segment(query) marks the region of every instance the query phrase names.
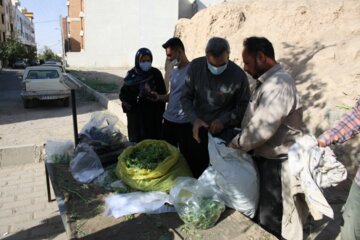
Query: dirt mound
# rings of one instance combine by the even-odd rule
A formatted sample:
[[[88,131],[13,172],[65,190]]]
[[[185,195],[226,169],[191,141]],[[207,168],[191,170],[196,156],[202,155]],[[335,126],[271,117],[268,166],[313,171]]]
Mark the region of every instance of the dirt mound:
[[[354,105],[356,98],[360,97],[360,1],[356,0],[332,1],[325,2],[320,0],[310,1],[303,0],[293,1],[288,0],[272,1],[261,0],[257,1],[249,0],[238,0],[231,3],[225,3],[202,10],[191,19],[180,19],[176,27],[175,35],[181,38],[184,42],[188,57],[192,59],[204,55],[204,49],[209,38],[213,36],[224,37],[229,40],[231,48],[231,59],[242,67],[241,51],[243,39],[253,35],[266,37],[274,44],[276,58],[291,74],[296,79],[298,89],[302,96],[304,107],[304,118],[307,130],[316,136],[331,126],[350,108]],[[360,159],[360,152],[359,147],[360,139],[359,137],[336,149],[338,154],[349,167],[353,167],[356,159]]]

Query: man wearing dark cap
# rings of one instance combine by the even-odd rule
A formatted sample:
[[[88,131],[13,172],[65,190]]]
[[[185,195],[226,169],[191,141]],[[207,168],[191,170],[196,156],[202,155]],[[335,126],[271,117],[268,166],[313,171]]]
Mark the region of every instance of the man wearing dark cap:
[[[161,46],[165,49],[167,60],[171,63],[172,67],[170,75],[170,91],[168,94],[162,95],[155,93],[158,101],[168,102],[166,110],[163,115],[164,120],[162,128],[162,137],[164,140],[177,147],[188,162],[192,161],[193,156],[190,152],[190,146],[194,143],[194,139],[192,139],[192,126],[188,118],[183,111],[180,101],[181,94],[184,87],[186,74],[189,67],[189,61],[185,53],[185,49],[182,42],[179,38],[175,37],[170,39]]]
[[[181,99],[182,106],[185,113],[192,124],[192,133],[196,143],[192,145],[192,153],[196,156],[190,165],[194,170],[194,177],[199,177],[209,164],[208,143],[208,132],[215,135],[219,135],[227,129],[231,129],[240,125],[250,99],[249,83],[246,75],[242,69],[233,62],[229,60],[230,48],[228,41],[224,38],[214,37],[208,41],[206,49],[206,56],[195,59],[190,64],[185,81],[185,87]]]

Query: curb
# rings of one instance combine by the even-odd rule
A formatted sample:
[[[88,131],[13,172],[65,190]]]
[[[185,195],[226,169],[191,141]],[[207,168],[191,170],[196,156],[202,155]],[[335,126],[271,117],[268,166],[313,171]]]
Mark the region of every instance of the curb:
[[[95,90],[90,87],[80,80],[75,76],[73,74],[67,73],[67,75],[69,75],[82,86],[87,93],[95,97],[96,100],[106,109],[112,114],[116,116],[119,120],[118,124],[119,124],[121,129],[125,129],[127,133],[127,128],[126,128],[127,124],[127,119],[126,115],[122,110],[122,108],[120,104],[115,100],[109,100],[106,95]]]
[[[43,152],[44,146],[41,145],[41,146],[33,144],[32,145],[28,145],[10,146],[2,148],[0,148],[0,168],[4,167],[25,164],[34,163],[38,163],[43,161]]]

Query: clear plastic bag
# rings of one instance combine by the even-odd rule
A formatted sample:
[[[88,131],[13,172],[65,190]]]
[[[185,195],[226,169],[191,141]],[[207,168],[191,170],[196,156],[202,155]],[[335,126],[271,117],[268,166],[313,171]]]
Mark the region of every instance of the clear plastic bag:
[[[116,126],[118,119],[115,115],[108,114],[101,112],[96,113],[92,114],[90,121],[84,126],[80,132],[79,137],[80,143],[86,143],[92,146],[94,151],[98,154],[102,154],[112,152],[127,147],[128,141],[124,135],[120,131]]]
[[[46,141],[45,148],[46,158],[45,158],[48,163],[59,164],[68,164],[73,156],[74,154],[74,145],[73,141],[69,140],[50,139]]]
[[[116,176],[115,171],[115,167],[116,166],[112,165],[104,169],[104,172],[95,179],[92,183],[105,189],[111,191],[119,191],[124,192],[128,191],[128,187]]]
[[[83,183],[89,183],[97,177],[104,172],[101,162],[99,158],[92,148],[92,147],[87,144],[79,144],[76,149],[75,153],[75,157],[70,161],[70,169],[73,176],[76,181]]]
[[[199,229],[207,229],[213,227],[216,223],[225,209],[225,205],[218,197],[215,191],[210,186],[206,186],[197,180],[193,178],[185,177],[177,178],[175,186],[170,190],[170,202],[174,205],[177,212],[180,218],[188,225],[194,228]]]

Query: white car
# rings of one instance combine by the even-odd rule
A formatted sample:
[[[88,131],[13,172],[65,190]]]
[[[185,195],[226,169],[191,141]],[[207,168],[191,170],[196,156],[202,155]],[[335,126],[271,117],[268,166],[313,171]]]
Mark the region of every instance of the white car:
[[[41,100],[56,100],[60,99],[65,107],[69,106],[70,90],[65,84],[64,81],[66,77],[59,67],[55,66],[35,66],[31,67],[27,67],[24,72],[22,79],[22,87],[21,94],[24,104],[24,108],[29,108],[32,104],[34,99]]]

